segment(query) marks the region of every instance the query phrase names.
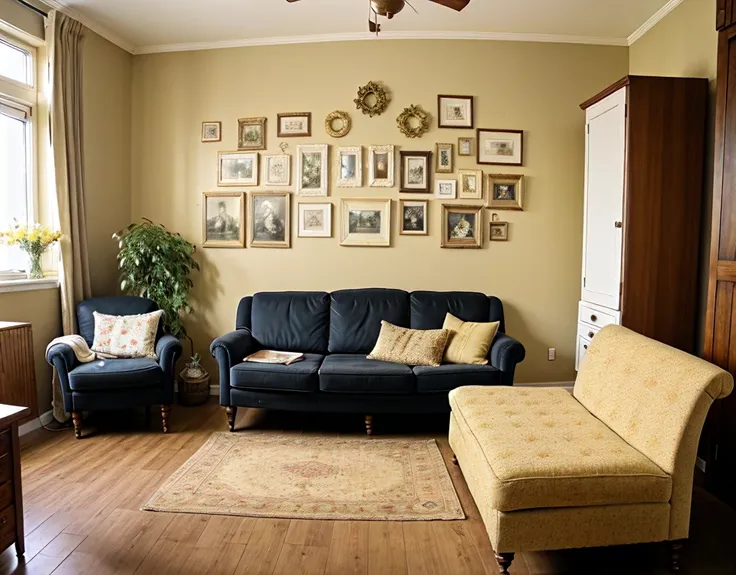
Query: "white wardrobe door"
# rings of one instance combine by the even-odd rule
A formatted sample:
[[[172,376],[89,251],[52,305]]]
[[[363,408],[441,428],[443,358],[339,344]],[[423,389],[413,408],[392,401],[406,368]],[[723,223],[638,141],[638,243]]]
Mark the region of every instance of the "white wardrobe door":
[[[583,281],[582,298],[586,301],[599,304],[615,310],[619,310],[622,248],[622,231],[621,227],[623,208],[626,132],[626,87],[588,109],[587,115],[586,160],[586,192],[585,203]]]

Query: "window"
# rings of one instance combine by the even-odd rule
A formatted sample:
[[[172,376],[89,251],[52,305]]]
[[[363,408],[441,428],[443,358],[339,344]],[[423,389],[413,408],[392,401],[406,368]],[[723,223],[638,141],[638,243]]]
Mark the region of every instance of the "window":
[[[36,182],[34,167],[35,141],[32,118],[33,107],[37,102],[37,95],[33,86],[35,50],[4,36],[0,36],[0,229],[4,230],[16,220],[24,224],[34,223],[36,200],[35,196]],[[11,247],[0,245],[0,279],[9,279],[24,273],[28,264],[26,255],[16,246]]]

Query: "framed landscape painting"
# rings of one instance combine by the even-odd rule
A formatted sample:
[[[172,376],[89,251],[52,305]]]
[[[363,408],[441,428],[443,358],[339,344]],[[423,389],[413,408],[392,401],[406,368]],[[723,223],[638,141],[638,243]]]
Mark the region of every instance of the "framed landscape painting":
[[[328,196],[328,173],[327,169],[328,161],[328,145],[316,144],[318,145],[301,145],[297,147],[297,193],[301,196]]]
[[[263,117],[255,118],[242,118],[238,120],[238,150],[266,150],[266,124],[267,118]]]
[[[341,245],[348,246],[389,247],[391,238],[391,199],[355,198],[341,200]]]
[[[251,226],[251,232],[250,247],[276,248],[290,248],[290,200],[291,194],[287,192],[251,192],[251,212],[250,216]]]
[[[332,203],[298,203],[298,237],[317,238],[332,238]]]
[[[202,206],[203,230],[203,248],[245,248],[245,213],[244,209],[245,193],[241,192],[224,193],[220,192],[204,192]]]
[[[258,174],[259,156],[257,152],[218,152],[218,181],[217,185],[222,187],[231,186],[258,186]]]
[[[498,165],[523,166],[523,131],[519,130],[499,130],[477,129],[477,164],[483,164]]]

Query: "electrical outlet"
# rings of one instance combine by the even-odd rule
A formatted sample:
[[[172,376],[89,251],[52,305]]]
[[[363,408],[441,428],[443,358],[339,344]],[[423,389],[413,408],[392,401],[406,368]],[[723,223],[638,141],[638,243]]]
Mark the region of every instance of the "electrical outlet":
[[[554,361],[556,358],[556,349],[554,348],[549,348],[548,351],[548,360],[550,361]]]

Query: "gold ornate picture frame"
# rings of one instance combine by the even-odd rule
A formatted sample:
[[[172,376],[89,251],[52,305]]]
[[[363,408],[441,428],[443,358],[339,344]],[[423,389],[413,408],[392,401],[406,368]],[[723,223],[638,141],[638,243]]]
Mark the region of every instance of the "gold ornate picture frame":
[[[275,192],[255,191],[250,194],[251,198],[250,207],[250,247],[263,248],[290,248],[290,242],[291,192]]]
[[[202,204],[202,235],[204,248],[244,248],[246,223],[245,216],[245,192],[204,192]]]
[[[450,173],[454,172],[454,145],[450,143],[437,143],[435,153],[435,173]]]
[[[442,204],[442,232],[441,247],[459,249],[481,249],[483,241],[483,206],[459,205]]]
[[[397,125],[401,133],[407,137],[413,139],[420,138],[429,130],[430,120],[429,114],[419,106],[415,105],[411,105],[403,110],[401,114],[397,117]]]
[[[493,209],[523,211],[524,205],[524,176],[511,174],[488,174],[486,187],[488,196],[487,203],[487,207]]]
[[[384,113],[389,104],[390,100],[384,88],[375,82],[372,81],[364,86],[359,88],[357,97],[354,101],[356,108],[366,115],[373,117]]]
[[[266,126],[267,118],[263,117],[255,117],[253,118],[242,118],[238,120],[238,150],[266,150]]]
[[[341,138],[347,135],[351,129],[351,118],[347,112],[337,110],[328,114],[325,120],[325,129],[328,134],[329,135],[334,138]]]

